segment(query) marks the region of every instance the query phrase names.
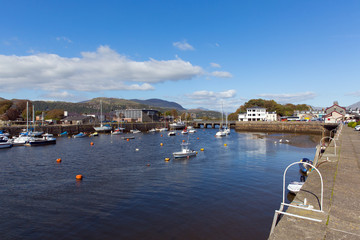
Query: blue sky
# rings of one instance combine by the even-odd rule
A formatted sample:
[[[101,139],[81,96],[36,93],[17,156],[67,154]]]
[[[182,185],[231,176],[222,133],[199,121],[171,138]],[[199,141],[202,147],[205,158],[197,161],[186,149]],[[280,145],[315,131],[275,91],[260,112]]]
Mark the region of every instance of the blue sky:
[[[220,110],[222,102],[226,111],[234,111],[243,103],[253,98],[273,99],[280,103],[307,104],[324,107],[329,106],[336,100],[344,107],[360,101],[359,69],[360,61],[360,1],[269,0],[205,1],[200,0],[98,1],[0,0],[0,97],[9,99],[16,98],[35,100],[57,100],[77,102],[97,97],[137,98],[142,99],[157,98],[177,102],[187,108],[201,107]]]

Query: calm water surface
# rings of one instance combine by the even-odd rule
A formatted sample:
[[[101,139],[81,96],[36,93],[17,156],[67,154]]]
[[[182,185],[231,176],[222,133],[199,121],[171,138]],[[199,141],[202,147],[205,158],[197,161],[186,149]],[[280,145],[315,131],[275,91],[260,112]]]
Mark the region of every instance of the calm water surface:
[[[171,153],[180,150],[180,143],[187,136],[168,137],[165,133],[162,138],[160,133],[135,135],[135,139],[128,142],[120,138],[127,135],[102,135],[98,137],[77,139],[58,138],[56,145],[40,147],[16,147],[0,150],[0,239],[266,239],[271,226],[274,210],[279,208],[282,197],[282,174],[287,165],[303,157],[314,158],[315,146],[311,148],[300,148],[285,144],[274,144],[274,139],[263,137],[259,138],[259,134],[231,132],[230,136],[220,139],[215,138],[216,129],[205,129],[189,136],[190,147],[198,152],[197,158],[174,160]],[[298,167],[289,170],[287,181],[299,179]],[[81,181],[75,180],[76,174],[82,174],[85,178]],[[56,158],[62,158],[61,164],[56,162]],[[168,163],[163,160],[168,157],[172,159]],[[94,146],[90,146],[90,142],[94,142]]]

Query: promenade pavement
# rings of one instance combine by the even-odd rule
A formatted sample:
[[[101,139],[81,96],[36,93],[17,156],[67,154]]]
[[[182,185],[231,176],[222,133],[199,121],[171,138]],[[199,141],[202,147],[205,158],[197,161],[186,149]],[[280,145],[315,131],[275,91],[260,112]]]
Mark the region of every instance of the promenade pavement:
[[[327,148],[318,161],[318,169],[323,176],[324,187],[322,212],[316,212],[290,207],[286,212],[320,220],[321,222],[312,221],[285,215],[281,215],[281,219],[268,239],[324,239],[328,240],[343,239],[356,239],[360,240],[360,132],[346,126],[344,126],[340,134],[339,133]],[[321,183],[319,175],[313,170],[309,175],[301,190],[292,202],[291,205],[305,205],[304,200],[306,197],[306,206],[310,205],[315,209],[320,209],[321,197]]]

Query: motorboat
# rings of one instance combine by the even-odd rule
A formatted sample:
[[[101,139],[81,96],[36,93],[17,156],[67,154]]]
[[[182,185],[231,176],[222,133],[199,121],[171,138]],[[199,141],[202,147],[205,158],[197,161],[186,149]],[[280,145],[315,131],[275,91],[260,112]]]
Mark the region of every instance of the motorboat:
[[[175,129],[183,129],[185,127],[185,123],[181,121],[177,122],[175,122],[170,124],[170,126],[169,124],[170,128]]]
[[[302,187],[304,183],[305,182],[301,182],[293,181],[294,182],[290,182],[290,183],[287,187],[287,188],[291,194],[292,193],[295,194],[299,192]]]
[[[197,131],[195,129],[191,128],[192,129],[188,129],[188,133],[195,133]]]
[[[168,131],[168,128],[164,127],[157,130],[160,132],[167,131]]]
[[[4,136],[9,137],[10,135],[10,134],[5,132],[2,130],[0,130],[0,136]]]
[[[0,142],[0,149],[5,148],[10,148],[14,145],[10,142]]]
[[[68,133],[69,132],[65,131],[61,133],[57,136],[64,137],[68,135]]]
[[[176,136],[176,131],[170,131],[168,134],[168,136]]]
[[[311,166],[308,165],[308,164],[312,164],[312,161],[307,158],[303,158],[299,161],[302,163],[299,163],[299,167],[301,172],[305,174],[309,173],[307,172],[311,170]],[[303,164],[305,163],[309,163],[307,164]]]
[[[153,128],[148,131],[149,133],[156,132],[156,130],[157,129]]]
[[[230,135],[230,128],[225,127],[223,130],[223,131],[226,135]]]
[[[8,142],[9,138],[7,136],[0,134],[0,142]]]
[[[93,132],[95,133],[91,133],[90,136],[96,137],[94,136],[99,136],[99,133],[97,132]]]
[[[73,135],[73,138],[82,138],[88,136],[82,132],[81,132],[75,135]]]
[[[182,130],[181,133],[182,134],[188,134],[188,132],[186,128]]]
[[[56,144],[56,138],[52,136],[54,135],[52,134],[47,133],[42,135],[42,138],[38,138],[32,137],[26,145],[33,146],[39,146],[43,145]]]
[[[19,136],[12,139],[12,142],[14,146],[19,146],[24,145],[30,141],[33,138],[24,133],[21,133]]]
[[[186,142],[183,142],[181,145],[182,148],[180,152],[174,152],[173,154],[174,158],[185,158],[192,157],[196,156],[196,151],[192,150],[190,150],[188,146],[190,144]]]
[[[110,133],[113,135],[119,135],[123,133],[123,129],[117,128],[115,130]]]
[[[135,133],[141,133],[141,131],[136,129],[131,130],[129,131],[134,134]]]

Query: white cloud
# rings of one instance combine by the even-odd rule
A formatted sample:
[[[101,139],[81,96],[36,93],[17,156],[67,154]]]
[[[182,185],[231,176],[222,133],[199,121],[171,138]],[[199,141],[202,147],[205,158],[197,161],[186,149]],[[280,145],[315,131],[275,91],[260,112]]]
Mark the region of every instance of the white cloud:
[[[60,37],[56,37],[56,40],[59,41],[64,41],[68,43],[72,43],[72,42],[69,38],[62,36]]]
[[[211,67],[216,68],[221,68],[220,64],[214,63],[210,63]]]
[[[21,89],[38,89],[52,92],[61,91],[87,91],[124,90],[151,90],[155,88],[150,84],[168,81],[189,80],[205,73],[200,66],[194,66],[189,62],[184,61],[178,58],[174,60],[160,60],[150,59],[147,61],[134,61],[126,57],[119,54],[107,46],[100,46],[96,52],[82,52],[80,58],[67,58],[54,54],[43,53],[26,56],[13,56],[0,55],[0,84],[2,87],[0,91],[15,91]]]
[[[194,47],[192,46],[188,43],[187,42],[185,39],[183,42],[175,42],[174,41],[173,46],[179,49],[184,51],[189,50],[194,50]]]
[[[232,76],[232,74],[228,72],[220,71],[215,71],[211,73],[211,75],[216,77],[223,78],[231,78]]]
[[[221,111],[222,105],[225,112],[233,112],[246,100],[243,98],[237,97],[236,90],[231,89],[226,91],[218,92],[209,91],[205,90],[193,92],[192,94],[187,94],[176,100],[182,105],[188,108],[204,107],[211,110]]]
[[[286,94],[260,94],[257,96],[262,97],[268,99],[275,100],[276,102],[283,103],[295,103],[305,101],[310,99],[314,99],[317,95],[315,93],[311,92],[306,92],[302,93]]]
[[[236,96],[236,90],[231,89],[226,91],[220,92],[206,91],[208,90],[197,91],[191,94],[187,95],[189,98],[194,99],[221,99],[232,98]]]
[[[360,97],[360,91],[354,91],[356,92],[352,92],[345,95],[351,96]]]

